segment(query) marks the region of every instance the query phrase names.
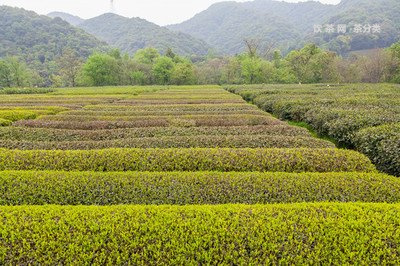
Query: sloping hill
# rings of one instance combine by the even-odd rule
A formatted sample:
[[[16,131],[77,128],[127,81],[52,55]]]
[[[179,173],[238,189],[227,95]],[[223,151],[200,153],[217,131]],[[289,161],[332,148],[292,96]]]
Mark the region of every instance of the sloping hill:
[[[276,16],[251,9],[249,5],[233,2],[221,2],[213,5],[207,10],[197,15],[190,20],[178,25],[172,25],[168,28],[190,34],[198,38],[203,39],[224,53],[234,54],[242,52],[244,48],[244,39],[252,38],[260,40],[262,42],[276,41],[281,44],[295,41],[300,38],[299,32],[283,19]]]
[[[62,19],[75,26],[80,24],[84,22],[84,19],[80,18],[81,17],[76,16],[63,12],[52,12],[46,15],[52,18],[54,18],[58,17]]]
[[[100,39],[120,49],[124,52],[133,53],[139,49],[147,47],[153,47],[158,49],[162,52],[165,52],[168,48],[172,48],[177,53],[183,55],[205,55],[212,48],[205,42],[183,33],[178,33],[139,18],[128,18],[114,14],[109,13],[85,21],[78,26],[86,31],[96,36]]]
[[[208,9],[200,13],[191,19],[180,24],[167,26],[173,30],[180,31],[205,40],[220,50],[232,54],[242,52],[245,46],[243,40],[247,38],[258,39],[262,42],[273,42],[284,51],[294,47],[299,47],[305,43],[312,41],[343,54],[349,51],[382,47],[386,47],[399,40],[400,30],[400,2],[396,0],[383,0],[379,1],[367,0],[343,0],[339,5],[325,5],[318,2],[311,2],[289,3],[281,1],[267,0],[256,0],[249,2],[240,3],[234,2],[222,2],[213,5]],[[351,31],[344,34],[314,34],[314,24],[324,24],[347,24],[350,30],[355,23],[366,24],[379,24],[382,28],[382,32],[378,34],[355,34]]]
[[[67,48],[73,49],[82,57],[87,57],[93,50],[102,48],[107,45],[95,37],[87,33],[80,29],[76,28],[59,18],[52,19],[46,16],[41,16],[31,11],[27,11],[23,9],[4,6],[0,6],[0,57],[11,56],[18,56],[24,59],[30,64],[44,64],[55,59]]]

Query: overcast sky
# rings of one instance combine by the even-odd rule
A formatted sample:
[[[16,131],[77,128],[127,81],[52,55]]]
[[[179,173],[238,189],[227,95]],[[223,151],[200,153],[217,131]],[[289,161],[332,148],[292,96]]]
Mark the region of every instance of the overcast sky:
[[[206,9],[212,4],[217,2],[221,2],[224,0],[114,0],[115,12],[121,15],[129,17],[140,17],[160,25],[179,23],[192,17],[196,14]],[[35,11],[40,14],[47,14],[53,11],[61,11],[76,15],[86,19],[97,16],[110,11],[110,0],[0,0],[0,5],[5,5],[21,7],[26,9]],[[337,4],[341,0],[321,0],[320,2],[333,4]],[[298,2],[298,0],[287,0],[287,2]],[[241,0],[237,2],[243,2],[246,0]]]

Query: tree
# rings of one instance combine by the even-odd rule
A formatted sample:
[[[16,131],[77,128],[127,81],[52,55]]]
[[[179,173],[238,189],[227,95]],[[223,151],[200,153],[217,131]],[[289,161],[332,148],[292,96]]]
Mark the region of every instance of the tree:
[[[107,54],[102,54],[96,53],[89,57],[86,63],[84,64],[82,69],[83,79],[86,85],[93,86],[97,86],[118,85],[120,80],[120,70],[117,59]]]
[[[245,83],[248,84],[260,83],[259,81],[262,79],[261,74],[262,76],[261,64],[261,60],[258,58],[253,57],[249,56],[247,56],[242,60],[241,65],[241,72]]]
[[[191,85],[196,83],[196,80],[194,68],[192,63],[188,62],[182,62],[184,63],[179,63],[174,66],[171,78],[172,79],[172,83],[178,85]]]
[[[400,42],[398,42],[394,44],[389,48],[389,51],[391,55],[391,64],[389,67],[390,76],[388,80],[392,82],[400,83]]]
[[[134,56],[134,60],[139,63],[143,64],[147,64],[151,65],[155,63],[156,61],[160,56],[159,51],[153,48],[146,48],[137,51]]]
[[[165,54],[165,56],[169,57],[169,58],[173,59],[177,56],[173,51],[171,48],[168,48]]]
[[[309,44],[300,50],[296,50],[289,53],[285,59],[287,61],[288,65],[293,72],[296,76],[299,81],[305,83],[316,83],[328,81],[334,76],[336,76],[336,73],[331,73],[334,69],[333,65],[336,54],[322,50],[314,44]]]
[[[31,83],[31,74],[27,67],[25,63],[20,61],[17,57],[9,57],[5,59],[5,61],[8,66],[10,72],[11,82],[11,86],[14,87],[20,87],[29,86]]]
[[[63,85],[69,87],[69,86],[74,87],[76,86],[76,79],[79,72],[81,68],[83,63],[81,59],[75,51],[71,49],[65,49],[60,57],[57,59],[58,71],[61,77],[61,81]]]
[[[9,66],[5,60],[0,60],[0,87],[11,87],[12,83],[11,70],[10,70]]]
[[[174,67],[174,63],[172,59],[168,57],[164,56],[162,56],[157,59],[153,67],[153,72],[155,77],[158,84],[162,84],[164,85],[168,84],[171,80],[172,72]]]

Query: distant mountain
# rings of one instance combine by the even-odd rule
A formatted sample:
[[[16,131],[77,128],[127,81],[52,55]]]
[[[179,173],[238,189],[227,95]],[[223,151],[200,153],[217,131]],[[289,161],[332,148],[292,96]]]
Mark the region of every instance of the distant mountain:
[[[67,13],[61,12],[52,12],[46,15],[52,18],[54,18],[58,17],[66,21],[71,24],[71,25],[76,26],[84,22],[84,19],[81,18],[77,16],[72,15]]]
[[[132,54],[139,49],[150,47],[154,47],[164,53],[169,47],[176,53],[183,55],[206,55],[212,47],[203,41],[184,33],[175,32],[142,19],[138,18],[128,18],[114,14],[109,13],[85,21],[77,26],[113,46],[119,48],[124,52]]]
[[[214,5],[185,22],[168,26],[169,29],[186,33],[198,38],[203,39],[221,51],[231,54],[239,53],[245,50],[244,39],[255,39],[264,42],[273,43],[284,52],[303,45],[307,42],[315,42],[322,46],[340,53],[345,53],[349,51],[385,47],[400,39],[400,0],[343,0],[339,5],[327,5],[312,1],[306,2],[292,3],[270,0],[256,0],[249,2],[221,2]],[[348,31],[344,34],[330,33],[314,34],[314,25],[325,25],[334,23],[335,29],[339,23],[348,25]],[[380,24],[382,33],[366,34],[356,34],[349,32],[355,23],[365,24]]]
[[[0,57],[11,56],[18,56],[33,64],[44,64],[49,61],[53,60],[60,55],[61,55],[64,49],[69,48],[76,51],[82,57],[88,57],[94,50],[104,48],[107,44],[100,41],[95,37],[80,29],[74,27],[60,18],[53,19],[46,16],[41,16],[31,11],[27,11],[23,9],[4,6],[0,6]]]

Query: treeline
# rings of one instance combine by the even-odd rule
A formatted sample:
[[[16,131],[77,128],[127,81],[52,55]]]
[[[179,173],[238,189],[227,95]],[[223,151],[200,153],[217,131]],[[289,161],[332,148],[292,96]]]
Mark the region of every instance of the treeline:
[[[372,50],[364,53],[354,54],[344,58],[332,52],[323,50],[314,44],[310,44],[299,50],[294,50],[284,57],[278,50],[261,57],[256,46],[248,45],[248,52],[232,57],[222,57],[210,56],[200,59],[191,59],[177,55],[170,48],[163,56],[155,48],[148,48],[137,51],[132,57],[117,50],[113,50],[106,53],[94,53],[85,62],[72,50],[65,50],[61,56],[54,61],[53,72],[49,78],[48,86],[58,87],[124,85],[154,85],[225,84],[295,83],[345,83],[368,82],[372,83],[383,82],[393,82],[400,83],[400,42],[387,49]],[[43,86],[43,78],[15,56],[0,60],[0,87],[14,87]]]

